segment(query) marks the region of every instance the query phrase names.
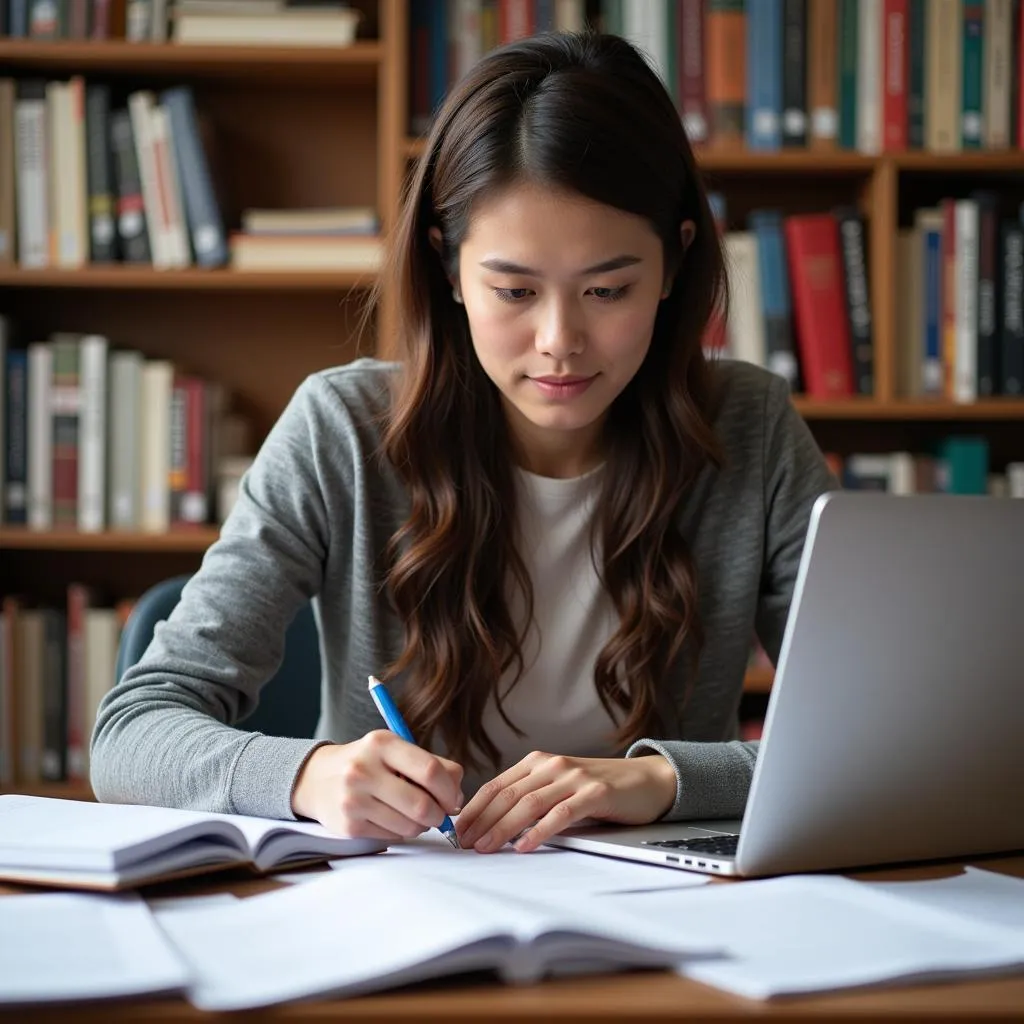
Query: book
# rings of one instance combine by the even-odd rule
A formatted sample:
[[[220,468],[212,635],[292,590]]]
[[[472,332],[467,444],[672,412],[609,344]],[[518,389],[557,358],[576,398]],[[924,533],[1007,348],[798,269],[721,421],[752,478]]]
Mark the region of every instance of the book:
[[[109,804],[14,794],[0,795],[0,880],[50,886],[113,891],[228,867],[246,867],[260,874],[298,865],[342,857],[377,853],[387,847],[381,840],[334,836],[318,823],[293,821],[128,804]]]
[[[301,999],[349,996],[469,971],[490,970],[508,983],[525,984],[549,975],[611,971],[631,967],[670,967],[713,954],[718,948],[690,932],[686,941],[678,941],[678,922],[660,922],[653,930],[644,918],[612,904],[614,898],[582,899],[531,890],[529,880],[536,854],[510,856],[520,864],[523,884],[501,895],[470,884],[420,874],[415,867],[416,858],[388,853],[321,874],[317,880],[231,902],[218,903],[185,912],[157,915],[161,928],[190,972],[189,999],[196,1008],[221,1011],[265,1006]],[[458,860],[494,862],[468,850]]]

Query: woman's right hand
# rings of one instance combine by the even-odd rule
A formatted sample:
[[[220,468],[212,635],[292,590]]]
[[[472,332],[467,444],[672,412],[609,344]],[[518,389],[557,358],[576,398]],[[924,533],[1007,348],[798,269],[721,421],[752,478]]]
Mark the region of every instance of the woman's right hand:
[[[313,752],[301,770],[292,793],[292,810],[297,816],[318,821],[330,831],[339,835],[395,840],[412,837],[440,824],[445,814],[456,814],[464,801],[460,789],[463,772],[461,766],[409,743],[386,730],[376,730],[351,743],[322,745]]]

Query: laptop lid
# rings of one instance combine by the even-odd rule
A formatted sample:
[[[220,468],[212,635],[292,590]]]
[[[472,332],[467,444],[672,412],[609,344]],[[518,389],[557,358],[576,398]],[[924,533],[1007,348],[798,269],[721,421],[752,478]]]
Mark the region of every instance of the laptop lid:
[[[739,874],[773,874],[1024,849],[1024,500],[946,495],[894,496],[875,493],[831,492],[819,498],[813,509],[736,856]]]

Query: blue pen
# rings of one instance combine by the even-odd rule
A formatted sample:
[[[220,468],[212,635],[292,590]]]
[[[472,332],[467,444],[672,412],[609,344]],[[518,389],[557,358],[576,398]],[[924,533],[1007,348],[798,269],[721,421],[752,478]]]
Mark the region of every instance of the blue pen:
[[[372,675],[368,677],[370,695],[386,723],[390,731],[406,741],[415,745],[415,740],[384,684]],[[455,849],[459,850],[460,846],[455,828],[449,817],[446,814],[438,828]]]

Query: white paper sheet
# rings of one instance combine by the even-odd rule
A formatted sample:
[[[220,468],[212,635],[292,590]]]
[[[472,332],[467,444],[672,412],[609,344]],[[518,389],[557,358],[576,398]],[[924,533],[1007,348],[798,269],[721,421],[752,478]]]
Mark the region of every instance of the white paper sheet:
[[[876,891],[883,892],[940,910],[961,914],[973,920],[996,926],[1004,926],[1019,933],[1024,933],[1024,880],[995,872],[967,866],[962,874],[940,879],[909,881],[861,882]]]
[[[188,980],[186,969],[156,924],[144,902],[133,894],[107,895],[72,893],[41,893],[0,898],[0,1004],[73,1001],[184,990]]]
[[[691,888],[707,884],[711,879],[706,875],[544,846],[528,854],[520,854],[510,848],[491,854],[481,854],[471,850],[454,850],[441,836],[437,842],[428,834],[404,844],[397,844],[378,856],[384,866],[485,889],[498,895],[522,892],[538,895],[550,894],[568,898],[624,892]],[[336,870],[346,870],[346,862],[334,861],[330,866]]]
[[[592,962],[606,956],[608,964],[631,962],[629,956],[616,953],[627,942],[658,950],[662,964],[712,951],[705,939],[680,940],[675,927],[651,927],[592,900],[572,911],[560,905],[528,904],[435,880],[432,885],[410,871],[395,871],[375,857],[363,862],[350,862],[351,870],[325,873],[314,883],[293,886],[226,905],[161,916],[161,926],[193,973],[189,998],[202,1009],[225,1010],[261,1006],[295,999],[364,992],[457,971],[505,965],[513,976],[523,977],[513,937],[526,942],[540,934],[561,942],[562,951]],[[601,942],[566,940],[565,934],[580,928],[604,936]]]
[[[646,893],[608,897],[609,901],[653,924],[675,921],[681,935],[698,936],[726,948],[729,957],[680,965],[680,973],[711,985],[754,999],[914,980],[954,977],[969,973],[1003,973],[1024,966],[1024,936],[893,896],[845,878],[828,876],[795,876],[712,886],[699,891]]]

